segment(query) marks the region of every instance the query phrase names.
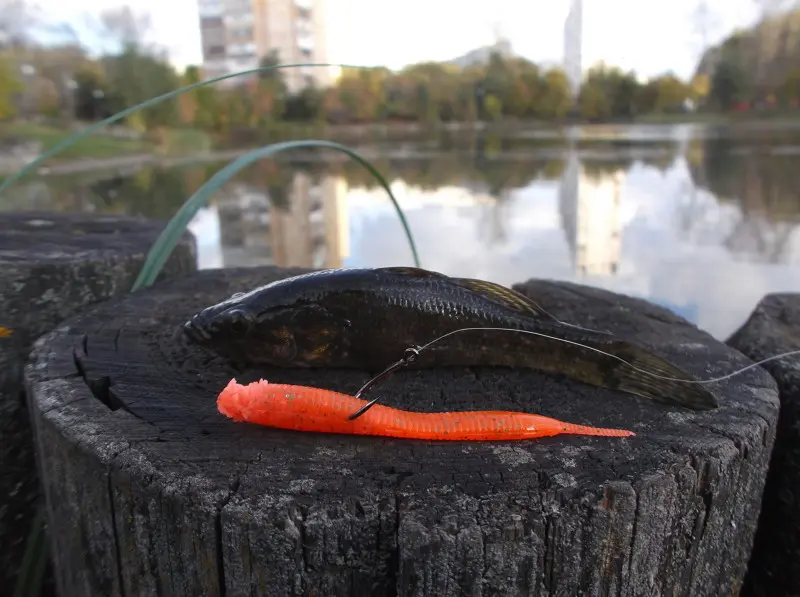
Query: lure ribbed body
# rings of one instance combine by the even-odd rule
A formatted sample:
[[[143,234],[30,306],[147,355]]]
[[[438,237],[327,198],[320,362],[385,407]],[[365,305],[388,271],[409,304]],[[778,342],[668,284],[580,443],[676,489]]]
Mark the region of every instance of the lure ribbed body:
[[[426,413],[411,412],[378,405],[374,406],[358,419],[350,421],[347,416],[364,405],[365,401],[342,393],[311,387],[269,383],[263,380],[242,386],[232,379],[219,396],[217,403],[220,412],[237,421],[296,431],[362,435],[441,441],[499,441],[533,439],[565,434],[617,437],[626,437],[636,435],[631,431],[590,427],[564,422],[538,415],[519,412],[497,411],[481,411]]]

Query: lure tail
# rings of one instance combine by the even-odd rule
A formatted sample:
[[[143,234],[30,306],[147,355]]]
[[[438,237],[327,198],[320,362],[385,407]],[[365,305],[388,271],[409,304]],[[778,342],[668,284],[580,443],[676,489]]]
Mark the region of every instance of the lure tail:
[[[600,428],[568,423],[562,423],[563,429],[561,433],[570,434],[609,437],[628,437],[637,435],[633,432],[628,430],[605,428]]]

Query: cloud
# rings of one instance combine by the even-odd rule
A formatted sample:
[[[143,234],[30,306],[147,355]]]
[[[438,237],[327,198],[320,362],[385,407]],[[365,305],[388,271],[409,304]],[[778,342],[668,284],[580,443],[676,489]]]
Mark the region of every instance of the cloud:
[[[756,254],[734,254],[723,243],[743,216],[736,205],[720,204],[709,193],[697,193],[702,215],[681,221],[680,209],[691,181],[686,166],[679,161],[664,174],[649,166],[635,166],[628,172],[622,195],[622,251],[617,275],[579,278],[574,271],[558,212],[554,184],[537,181],[513,193],[504,209],[482,204],[452,206],[444,204],[447,193],[428,193],[411,187],[402,195],[410,209],[406,212],[424,267],[452,275],[482,278],[508,285],[533,277],[577,281],[648,299],[691,317],[697,325],[719,338],[727,337],[746,317],[764,294],[778,290],[800,291],[800,279],[794,274],[800,257],[800,235],[795,232],[788,245],[785,263],[766,263]],[[353,191],[356,197],[349,205],[352,256],[344,266],[380,266],[412,263],[411,252],[396,214],[380,192]],[[492,226],[498,222],[506,234],[505,240],[492,241]]]

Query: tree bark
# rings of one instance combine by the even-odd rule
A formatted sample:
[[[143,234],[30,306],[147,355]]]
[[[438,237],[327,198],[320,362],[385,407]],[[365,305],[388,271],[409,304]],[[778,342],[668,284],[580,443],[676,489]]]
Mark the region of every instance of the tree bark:
[[[216,395],[232,376],[244,382],[259,378],[355,392],[370,373],[338,370],[242,370],[187,341],[179,328],[194,311],[233,294],[303,270],[249,268],[199,272],[190,279],[166,282],[74,318],[40,341],[25,376],[32,400],[56,557],[57,578],[63,597],[118,596],[396,596],[400,597],[622,595],[715,596],[738,592],[748,561],[778,413],[777,386],[764,370],[755,369],[715,387],[722,407],[704,412],[683,410],[533,372],[482,368],[398,372],[382,386],[383,403],[413,410],[520,409],[582,424],[628,428],[639,434],[629,439],[571,436],[516,442],[430,442],[291,432],[232,422],[216,411]],[[701,378],[724,374],[750,361],[665,309],[636,299],[571,284],[532,282],[518,287],[565,321],[613,332],[646,345]]]
[[[780,393],[780,412],[774,448],[772,453],[752,555],[742,592],[743,597],[800,597],[800,576],[797,572],[797,563],[800,559],[800,370],[800,356],[792,356],[761,365],[777,382]],[[770,294],[761,300],[746,322],[726,342],[756,362],[789,351],[800,350],[800,294]]]
[[[0,333],[0,546],[0,583],[9,588],[16,578],[39,493],[34,456],[34,447],[23,382],[23,366],[34,340],[64,320],[90,305],[129,291],[151,245],[165,224],[129,217],[24,212],[0,214],[0,326],[11,331]],[[164,269],[164,277],[197,270],[193,236],[187,235],[178,246]],[[46,592],[52,591],[52,582],[48,582]]]

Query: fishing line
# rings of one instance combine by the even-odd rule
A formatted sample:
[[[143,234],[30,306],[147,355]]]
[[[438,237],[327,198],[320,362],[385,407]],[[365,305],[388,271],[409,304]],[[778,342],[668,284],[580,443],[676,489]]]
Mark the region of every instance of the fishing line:
[[[595,333],[607,335],[613,335],[612,333],[604,330],[598,330],[581,326],[563,321],[559,319],[539,305],[539,304],[526,296],[531,303],[535,305],[538,310],[558,324],[580,330]],[[480,328],[483,329],[493,329],[491,328]],[[440,339],[438,337],[434,342]]]
[[[451,331],[421,346],[409,347],[402,358],[371,379],[356,393],[356,397],[360,397],[369,388],[382,379],[394,372],[412,363],[418,358],[419,354],[433,345],[455,334],[468,331],[497,331],[523,333],[561,342],[580,347],[614,359],[626,365],[639,372],[658,379],[668,381],[702,385],[723,381],[771,361],[795,355],[800,355],[800,350],[789,351],[760,360],[723,376],[702,380],[688,380],[661,375],[638,367],[618,356],[581,343],[529,330],[497,327],[468,327]],[[378,402],[379,398],[374,398],[349,417],[350,421],[360,416],[372,406]]]
[[[614,335],[607,331],[583,327],[576,324],[569,323],[561,320],[557,318],[553,315],[543,309],[540,306],[539,308],[544,314],[553,319],[554,322],[561,325],[584,331],[608,335]],[[479,328],[482,329],[487,329],[485,328]]]

